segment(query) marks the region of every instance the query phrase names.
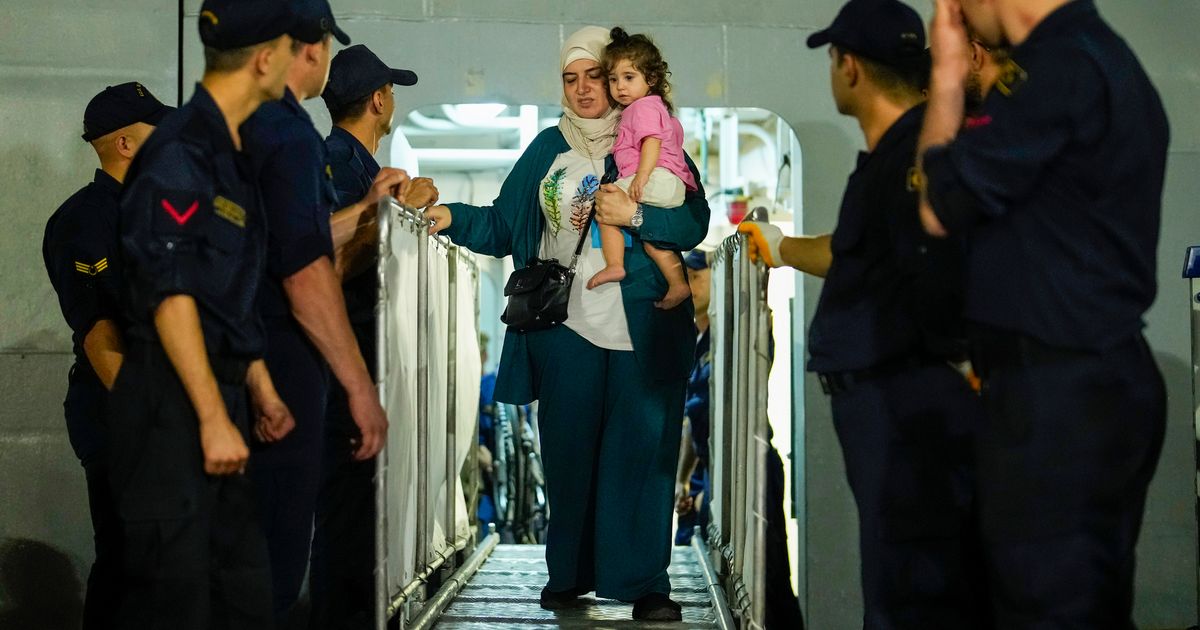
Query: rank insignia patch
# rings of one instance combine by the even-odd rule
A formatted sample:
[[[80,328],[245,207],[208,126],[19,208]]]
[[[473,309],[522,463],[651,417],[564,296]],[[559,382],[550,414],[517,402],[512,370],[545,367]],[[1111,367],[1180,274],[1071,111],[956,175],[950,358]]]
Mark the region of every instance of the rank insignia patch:
[[[199,201],[197,200],[190,203],[185,209],[181,210],[172,203],[168,199],[164,198],[161,202],[162,207],[179,226],[185,225],[195,214],[199,207]]]
[[[218,196],[213,200],[213,205],[216,215],[237,226],[240,228],[244,228],[246,224],[246,211],[238,204],[222,196]]]
[[[922,190],[923,186],[923,179],[922,174],[916,166],[909,169],[907,176],[907,190],[910,192],[918,192]]]
[[[78,261],[75,261],[75,270],[86,275],[94,276],[104,271],[108,268],[108,262],[106,257],[94,263],[90,264]]]
[[[151,228],[154,233],[163,236],[173,236],[188,237],[202,233],[211,213],[211,199],[198,191],[188,190],[159,190],[152,197],[152,211]]]
[[[1018,91],[1028,80],[1028,73],[1012,59],[1008,59],[1001,69],[1001,74],[997,81],[996,86],[997,90],[1006,97],[1010,97]]]

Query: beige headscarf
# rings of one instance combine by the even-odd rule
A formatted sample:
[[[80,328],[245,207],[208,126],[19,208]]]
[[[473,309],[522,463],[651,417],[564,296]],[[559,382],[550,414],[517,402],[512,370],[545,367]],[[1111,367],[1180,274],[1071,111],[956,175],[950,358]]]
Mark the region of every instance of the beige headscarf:
[[[611,152],[615,139],[620,118],[620,111],[611,107],[601,118],[595,119],[582,118],[572,110],[564,94],[562,102],[564,114],[559,124],[560,129],[571,148],[582,155],[598,160]],[[575,61],[582,59],[588,59],[599,63],[610,38],[608,29],[597,26],[587,26],[570,35],[565,41],[560,54],[560,71],[565,71],[566,67]],[[606,92],[603,98],[607,98]]]

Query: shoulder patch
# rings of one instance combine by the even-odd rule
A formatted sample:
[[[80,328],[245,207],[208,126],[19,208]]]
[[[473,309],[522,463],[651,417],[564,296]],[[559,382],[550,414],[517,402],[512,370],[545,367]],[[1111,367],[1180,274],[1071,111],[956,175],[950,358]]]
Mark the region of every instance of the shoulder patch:
[[[75,261],[75,270],[80,273],[90,276],[98,275],[108,269],[108,264],[107,257],[104,257],[94,263],[89,264],[89,263],[79,261]]]
[[[908,170],[907,175],[907,190],[910,192],[918,192],[922,191],[924,184],[923,173],[915,166]]]
[[[175,190],[171,191],[160,191],[152,197],[152,228],[155,233],[167,235],[186,235],[201,227],[206,221],[211,206],[210,201],[198,192],[186,190]]]
[[[973,117],[969,116],[965,119],[964,128],[968,130],[981,128],[989,125],[994,121],[991,115],[982,115]]]
[[[996,84],[997,89],[1004,97],[1010,97],[1017,93],[1023,85],[1027,82],[1029,77],[1027,72],[1018,64],[1013,59],[1008,59],[1001,68],[1001,72]]]

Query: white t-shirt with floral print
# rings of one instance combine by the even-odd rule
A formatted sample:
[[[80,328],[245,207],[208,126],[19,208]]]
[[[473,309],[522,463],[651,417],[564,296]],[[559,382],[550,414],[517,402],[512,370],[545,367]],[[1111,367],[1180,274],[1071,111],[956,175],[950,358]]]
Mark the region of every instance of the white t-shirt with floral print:
[[[603,157],[593,161],[570,149],[557,157],[541,184],[540,197],[546,227],[541,246],[541,258],[555,258],[565,266],[569,266],[580,236],[580,232],[591,211],[604,167]],[[633,344],[629,332],[619,283],[610,283],[589,291],[586,287],[587,281],[605,266],[605,260],[594,234],[594,224],[586,240],[576,270],[568,305],[568,319],[563,324],[597,347],[610,350],[633,351]]]

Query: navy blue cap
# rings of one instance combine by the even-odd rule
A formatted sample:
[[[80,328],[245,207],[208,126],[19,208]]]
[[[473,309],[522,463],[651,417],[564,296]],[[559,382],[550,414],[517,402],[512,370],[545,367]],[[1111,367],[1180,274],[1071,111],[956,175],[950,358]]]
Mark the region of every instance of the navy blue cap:
[[[296,23],[289,33],[294,38],[302,42],[310,44],[320,42],[326,35],[331,34],[343,45],[351,45],[351,38],[341,29],[337,25],[328,0],[292,0],[293,10],[296,15]]]
[[[701,250],[693,250],[684,257],[684,263],[689,269],[696,270],[701,270],[709,268],[708,258],[706,253]]]
[[[391,68],[364,45],[359,44],[344,49],[337,53],[331,63],[329,80],[321,96],[329,108],[334,109],[360,100],[384,86],[390,84],[409,86],[416,84],[418,79],[417,75],[411,71]]]
[[[164,105],[146,88],[138,82],[130,82],[113,86],[109,86],[92,98],[85,109],[83,122],[84,132],[81,137],[85,141],[89,142],[127,126],[140,122],[155,126],[175,108]]]
[[[849,0],[829,27],[810,36],[807,40],[808,47],[816,48],[831,44],[879,62],[888,63],[905,62],[926,58],[924,25],[917,11],[897,0]]]
[[[292,31],[296,24],[296,16],[288,0],[204,0],[200,11],[198,24],[201,41],[205,46],[219,50],[229,50],[247,47],[271,41]]]

